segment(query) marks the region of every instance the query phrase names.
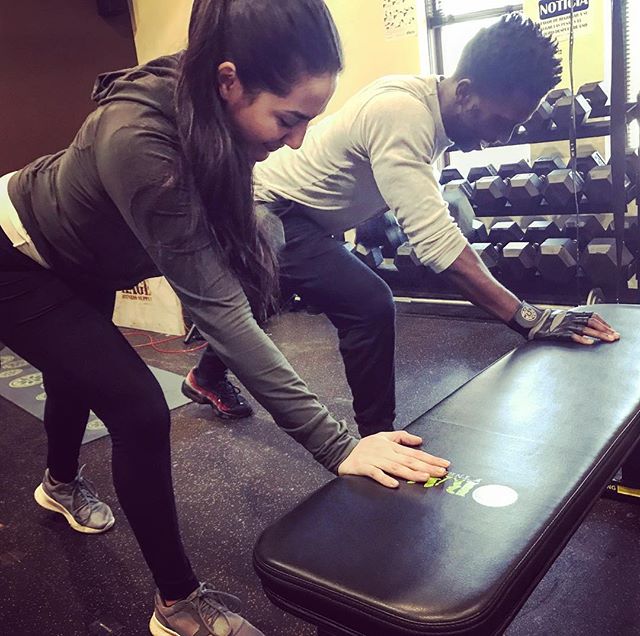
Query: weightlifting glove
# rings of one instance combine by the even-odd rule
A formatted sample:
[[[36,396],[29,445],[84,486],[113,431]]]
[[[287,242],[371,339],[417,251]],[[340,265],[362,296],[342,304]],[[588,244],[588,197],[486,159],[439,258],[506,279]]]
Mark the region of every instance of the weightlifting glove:
[[[508,325],[529,340],[538,339],[551,339],[569,341],[574,333],[581,336],[594,312],[583,312],[560,310],[542,309],[523,301]]]

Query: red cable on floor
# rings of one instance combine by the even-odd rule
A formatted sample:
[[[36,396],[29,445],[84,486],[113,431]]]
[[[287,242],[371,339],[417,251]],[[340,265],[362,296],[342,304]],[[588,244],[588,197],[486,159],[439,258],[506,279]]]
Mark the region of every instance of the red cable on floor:
[[[145,332],[141,331],[131,331],[129,332],[122,332],[125,337],[134,336],[142,336],[147,338],[148,342],[136,345],[130,345],[134,348],[152,347],[157,352],[165,354],[174,354],[189,353],[203,349],[207,346],[206,342],[196,347],[178,350],[166,350],[158,348],[156,345],[182,338],[184,336],[173,336],[157,340],[154,340],[152,336]]]

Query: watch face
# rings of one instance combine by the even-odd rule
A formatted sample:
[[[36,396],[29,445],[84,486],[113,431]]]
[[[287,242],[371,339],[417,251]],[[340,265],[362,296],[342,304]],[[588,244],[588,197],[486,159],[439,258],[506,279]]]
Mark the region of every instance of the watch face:
[[[538,317],[538,313],[533,307],[529,306],[522,306],[520,313],[522,318],[527,322],[532,322],[536,321]]]

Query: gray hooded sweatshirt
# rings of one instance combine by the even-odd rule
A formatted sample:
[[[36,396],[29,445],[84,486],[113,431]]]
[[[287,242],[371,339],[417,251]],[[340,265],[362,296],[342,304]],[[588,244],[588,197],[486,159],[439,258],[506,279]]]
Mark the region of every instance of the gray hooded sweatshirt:
[[[160,58],[142,66],[99,76],[92,96],[99,106],[87,119],[68,148],[56,154],[41,157],[14,175],[9,182],[9,196],[38,251],[55,272],[113,290],[129,288],[148,277],[165,276],[211,346],[257,400],[270,412],[277,424],[303,446],[325,467],[334,472],[358,442],[341,422],[336,421],[310,391],[254,319],[246,297],[237,279],[222,266],[199,197],[189,174],[176,174],[180,149],[174,110],[174,94],[178,76],[179,54]]]

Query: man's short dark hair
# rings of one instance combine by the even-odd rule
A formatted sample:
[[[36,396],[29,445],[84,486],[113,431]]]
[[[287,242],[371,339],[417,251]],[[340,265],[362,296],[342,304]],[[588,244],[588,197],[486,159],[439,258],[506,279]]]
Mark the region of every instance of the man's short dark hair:
[[[476,92],[485,96],[497,95],[503,97],[517,91],[521,92],[535,100],[539,100],[560,81],[562,68],[557,41],[543,34],[539,25],[517,13],[512,13],[502,17],[498,22],[481,30],[468,42],[463,51],[454,75],[456,79],[470,79]]]

